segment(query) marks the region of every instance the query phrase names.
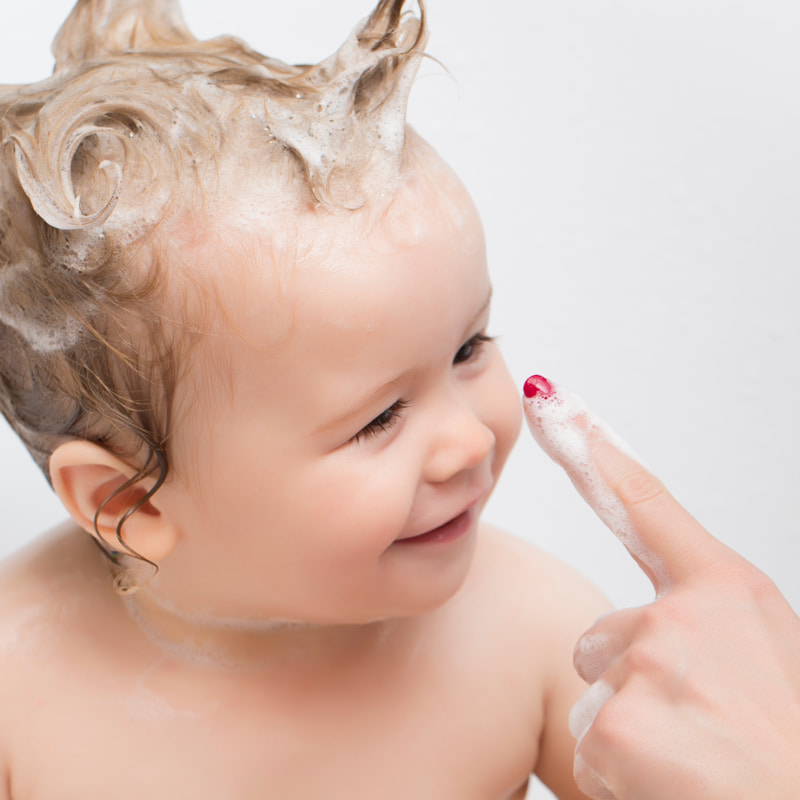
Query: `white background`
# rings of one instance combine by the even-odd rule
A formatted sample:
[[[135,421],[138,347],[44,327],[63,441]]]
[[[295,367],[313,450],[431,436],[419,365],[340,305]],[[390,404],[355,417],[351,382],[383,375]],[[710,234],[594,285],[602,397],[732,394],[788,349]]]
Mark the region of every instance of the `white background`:
[[[622,435],[707,527],[767,571],[800,610],[800,584],[794,577],[800,554],[796,521],[800,516],[797,415],[799,326],[797,314],[800,200],[800,9],[788,0],[496,0],[430,0],[431,53],[449,69],[427,63],[412,96],[410,120],[459,171],[483,213],[496,292],[493,332],[498,334],[517,382],[538,371],[578,391]],[[652,593],[628,558],[525,432],[486,516],[558,554],[589,576],[619,605],[646,602]],[[270,55],[298,63],[319,60],[337,47],[354,23],[370,11],[370,0],[224,0],[184,0],[185,17],[199,38],[231,31]],[[17,547],[63,516],[31,461],[4,426],[0,426],[0,554]],[[5,1],[0,36],[0,81],[14,83],[42,79],[51,68],[48,44],[72,3],[68,0]]]

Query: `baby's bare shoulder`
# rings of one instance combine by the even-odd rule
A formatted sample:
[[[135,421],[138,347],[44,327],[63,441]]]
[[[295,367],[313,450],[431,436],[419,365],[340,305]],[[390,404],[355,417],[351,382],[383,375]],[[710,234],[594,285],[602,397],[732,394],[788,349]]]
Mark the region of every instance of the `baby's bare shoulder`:
[[[62,582],[76,582],[81,578],[90,577],[90,573],[97,573],[99,551],[86,534],[71,523],[65,523],[43,534],[0,562],[0,620],[19,607],[28,605],[35,599],[38,603],[54,595]]]
[[[471,572],[457,599],[458,607],[469,623],[472,634],[491,644],[496,657],[514,661],[532,678],[538,677],[543,687],[567,672],[572,673],[572,652],[577,639],[600,615],[611,609],[608,601],[586,578],[569,566],[530,543],[486,524],[481,531]]]
[[[98,588],[109,585],[108,571],[103,572],[102,556],[86,534],[69,525],[64,525],[42,536],[0,563],[0,695],[13,705],[34,666],[48,663],[49,659],[58,655],[59,647],[69,638],[85,611],[96,605]]]
[[[58,717],[62,706],[73,694],[90,669],[96,669],[96,647],[98,626],[113,594],[112,582],[101,553],[85,533],[70,525],[64,525],[40,537],[0,563],[0,724],[0,787],[5,779],[3,774],[25,760],[33,730],[39,721]],[[1,788],[0,800],[5,800]]]
[[[35,663],[47,660],[49,654],[45,643],[54,641],[57,634],[58,605],[52,600],[56,585],[48,580],[58,559],[57,554],[63,547],[63,530],[42,537],[0,562],[0,708],[4,709],[0,716],[0,800],[7,798],[8,774],[13,757],[13,744],[18,738],[16,734],[25,721],[26,708],[35,702]]]
[[[532,544],[490,526],[482,528],[471,574],[463,587],[464,603],[474,628],[472,634],[482,645],[486,654],[485,675],[494,675],[519,708],[529,708],[529,725],[536,735],[536,754],[532,765],[539,776],[560,797],[578,796],[571,778],[574,743],[567,726],[569,711],[585,689],[572,664],[573,649],[578,639],[600,614],[609,610],[609,603],[592,584],[575,570]]]
[[[471,577],[475,591],[491,593],[500,609],[517,623],[529,629],[544,631],[584,624],[586,628],[597,615],[609,607],[608,602],[594,585],[573,568],[529,542],[488,524],[483,524]]]

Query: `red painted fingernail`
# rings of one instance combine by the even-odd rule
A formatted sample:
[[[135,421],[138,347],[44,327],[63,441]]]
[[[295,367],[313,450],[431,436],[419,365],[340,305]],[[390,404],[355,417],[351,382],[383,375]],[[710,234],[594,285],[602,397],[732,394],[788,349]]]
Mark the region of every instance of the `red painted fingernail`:
[[[527,379],[523,387],[524,395],[528,398],[532,398],[538,396],[545,398],[550,397],[554,392],[553,386],[547,379],[540,375],[533,375]]]

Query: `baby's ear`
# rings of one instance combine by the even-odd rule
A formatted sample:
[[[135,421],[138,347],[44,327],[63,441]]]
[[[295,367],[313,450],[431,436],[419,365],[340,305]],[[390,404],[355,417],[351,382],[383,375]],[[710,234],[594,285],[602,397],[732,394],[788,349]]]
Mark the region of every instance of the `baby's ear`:
[[[117,525],[120,518],[134,505],[141,500],[155,482],[152,477],[144,479],[126,488],[122,488],[137,471],[115,455],[96,444],[81,440],[73,440],[60,445],[50,457],[49,468],[54,490],[75,522],[94,537],[98,534],[112,549],[121,550],[117,536]],[[180,530],[159,507],[157,495],[143,503],[122,525],[122,538],[125,545],[137,554],[157,564],[173,552],[180,538]]]

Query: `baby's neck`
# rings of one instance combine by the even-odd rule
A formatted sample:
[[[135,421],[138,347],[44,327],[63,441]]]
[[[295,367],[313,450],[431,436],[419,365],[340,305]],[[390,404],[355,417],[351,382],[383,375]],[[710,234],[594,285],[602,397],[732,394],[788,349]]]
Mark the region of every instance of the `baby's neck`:
[[[124,599],[129,614],[152,644],[170,656],[203,667],[234,669],[268,669],[272,671],[283,668],[305,672],[344,667],[348,663],[360,663],[370,657],[381,657],[385,652],[393,651],[399,639],[405,640],[416,626],[414,619],[381,620],[359,625],[326,625],[286,620],[272,620],[256,621],[219,619],[211,617],[191,617],[161,603],[145,590]]]

